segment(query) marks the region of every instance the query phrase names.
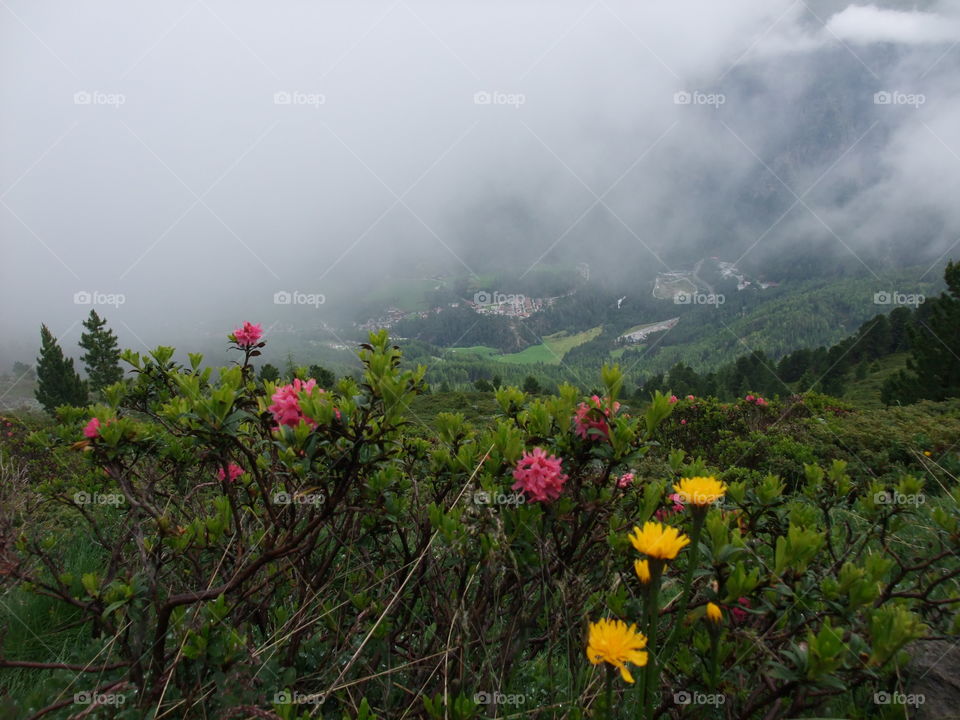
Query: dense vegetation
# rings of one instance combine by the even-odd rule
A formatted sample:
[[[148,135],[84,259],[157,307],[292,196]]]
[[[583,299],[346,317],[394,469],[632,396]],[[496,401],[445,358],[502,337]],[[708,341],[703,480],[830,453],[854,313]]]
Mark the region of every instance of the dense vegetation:
[[[56,421],[5,418],[0,565],[8,599],[0,677],[5,717],[90,717],[558,717],[900,717],[911,708],[909,645],[957,633],[960,519],[957,452],[960,430],[957,401],[864,412],[812,392],[776,402],[754,392],[734,403],[654,393],[646,400],[622,398],[623,375],[604,367],[593,399],[567,384],[554,396],[532,397],[511,386],[466,397],[423,393],[424,368],[406,368],[385,334],[374,335],[360,353],[365,373],[321,390],[313,379],[257,379],[251,362],[266,350],[258,327],[246,324],[230,335],[238,362],[214,371],[197,354],[177,364],[172,347],[123,355],[131,375],[103,389],[100,403],[84,408],[61,407]],[[877,705],[885,691],[905,701]]]

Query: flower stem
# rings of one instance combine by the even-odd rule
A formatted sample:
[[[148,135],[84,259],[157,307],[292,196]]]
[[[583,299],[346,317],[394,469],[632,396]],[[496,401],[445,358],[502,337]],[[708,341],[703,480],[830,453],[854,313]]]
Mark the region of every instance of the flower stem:
[[[651,718],[656,696],[659,688],[657,664],[657,623],[659,616],[658,600],[662,571],[664,565],[663,561],[650,558],[649,565],[651,574],[646,605],[645,632],[647,639],[646,650],[648,654],[647,664],[643,674],[643,693],[642,691],[644,718]]]
[[[683,580],[682,593],[675,618],[674,625],[669,635],[664,648],[663,659],[664,663],[668,662],[672,657],[679,639],[680,629],[688,608],[692,592],[693,574],[699,560],[699,540],[706,516],[706,509],[700,510],[695,507],[691,535],[690,552],[686,569]]]
[[[607,720],[613,720],[612,692],[614,672],[614,668],[611,666],[606,667],[605,688],[605,707]]]

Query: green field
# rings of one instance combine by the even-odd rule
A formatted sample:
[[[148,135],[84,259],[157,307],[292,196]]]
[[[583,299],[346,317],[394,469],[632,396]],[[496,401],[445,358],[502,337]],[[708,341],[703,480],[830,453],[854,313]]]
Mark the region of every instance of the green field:
[[[864,380],[852,380],[849,384],[843,398],[862,408],[882,408],[881,395],[881,390],[886,379],[905,367],[910,353],[896,353],[880,359],[876,363],[879,367],[875,370],[871,370]]]
[[[534,364],[538,363],[558,365],[566,353],[575,347],[595,339],[602,331],[602,327],[598,326],[582,332],[573,334],[562,332],[543,337],[543,343],[529,347],[521,352],[501,356],[497,359],[503,362],[518,364]]]
[[[482,345],[474,346],[449,348],[450,352],[460,356],[472,355],[507,363],[525,365],[543,363],[541,364],[559,365],[564,355],[572,349],[596,338],[602,331],[602,326],[598,326],[582,332],[571,334],[563,331],[543,337],[543,343],[529,347],[518,353],[501,354],[498,349]]]

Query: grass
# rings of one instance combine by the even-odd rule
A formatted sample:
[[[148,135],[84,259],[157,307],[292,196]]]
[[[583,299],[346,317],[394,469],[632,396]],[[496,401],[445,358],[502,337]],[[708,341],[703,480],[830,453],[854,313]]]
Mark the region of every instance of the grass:
[[[844,399],[849,401],[858,407],[875,409],[884,407],[881,401],[881,389],[887,378],[906,367],[906,363],[909,353],[898,353],[883,358],[877,361],[878,368],[868,373],[866,378],[850,382],[844,394]]]
[[[575,347],[594,339],[602,333],[602,326],[598,326],[582,332],[571,334],[563,331],[543,338],[543,343],[529,347],[520,352],[498,357],[499,361],[517,364],[534,364],[538,363],[554,365],[558,365],[565,354]]]
[[[452,353],[459,355],[476,355],[484,358],[488,358],[499,355],[500,351],[496,348],[480,345],[475,346],[465,347],[454,347],[447,349]]]

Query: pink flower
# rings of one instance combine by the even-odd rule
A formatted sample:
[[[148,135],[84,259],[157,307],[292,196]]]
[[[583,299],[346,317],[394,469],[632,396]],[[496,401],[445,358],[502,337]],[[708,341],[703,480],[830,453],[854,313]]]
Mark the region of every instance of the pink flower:
[[[83,429],[83,434],[86,438],[93,439],[100,436],[100,420],[94,416]]]
[[[669,499],[673,501],[674,504],[672,508],[674,512],[680,512],[684,510],[684,504],[680,495],[676,493],[674,493],[669,496]]]
[[[731,607],[730,612],[733,618],[734,622],[738,624],[744,621],[748,616],[747,611],[741,608],[750,608],[751,606],[749,600],[745,597],[740,597],[737,604],[741,607]]]
[[[217,477],[222,481],[228,478],[232,482],[245,473],[244,469],[235,463],[230,462],[228,465],[226,474],[221,466],[217,471]]]
[[[748,402],[752,402],[756,399],[755,398],[752,394],[749,394],[745,396],[745,401]]]
[[[680,422],[681,425],[686,425],[687,423],[686,419],[682,419]]]
[[[268,408],[278,425],[297,426],[302,419],[313,427],[317,426],[317,422],[303,414],[299,404],[299,393],[304,392],[311,393],[315,388],[324,393],[321,388],[316,388],[316,380],[312,378],[305,382],[296,377],[292,383],[277,388],[271,398],[274,403]]]
[[[671,404],[676,404],[678,401],[678,397],[675,395],[671,395],[669,402]]]
[[[523,490],[535,501],[548,502],[556,499],[561,493],[568,476],[562,473],[562,467],[561,460],[553,455],[547,456],[544,450],[538,447],[531,453],[525,451],[512,474],[516,480],[511,489],[515,490]]]
[[[695,396],[691,394],[686,397],[687,401],[691,401],[695,400]]]
[[[766,400],[765,399],[761,397],[757,397],[756,400],[756,405],[761,406],[765,406],[768,404]]]
[[[620,402],[614,402],[612,408],[603,406],[603,401],[595,394],[591,398],[590,403],[583,402],[579,404],[575,414],[575,433],[585,439],[596,440],[609,437],[609,428],[606,420],[620,409]],[[589,432],[596,429],[600,434]]]
[[[620,476],[620,477],[617,481],[617,486],[620,488],[626,488],[634,482],[635,478],[634,473],[628,472]]]
[[[256,344],[261,337],[263,332],[260,324],[254,324],[245,321],[241,327],[234,330],[233,334],[237,344],[243,347],[250,347]]]

